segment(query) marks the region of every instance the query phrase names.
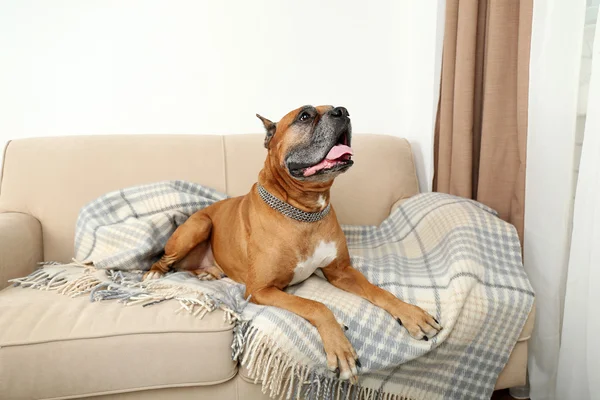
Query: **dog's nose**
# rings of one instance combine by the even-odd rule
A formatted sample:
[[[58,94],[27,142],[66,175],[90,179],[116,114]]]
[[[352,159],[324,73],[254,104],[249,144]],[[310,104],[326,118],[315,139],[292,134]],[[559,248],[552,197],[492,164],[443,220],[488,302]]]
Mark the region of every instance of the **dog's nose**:
[[[344,107],[335,107],[330,111],[330,115],[335,118],[346,117],[350,116],[348,110]]]

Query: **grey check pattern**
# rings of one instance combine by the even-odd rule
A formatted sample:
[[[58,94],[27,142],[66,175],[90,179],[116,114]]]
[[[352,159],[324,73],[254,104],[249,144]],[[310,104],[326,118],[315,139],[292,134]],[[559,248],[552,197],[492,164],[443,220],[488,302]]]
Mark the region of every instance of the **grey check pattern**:
[[[354,266],[373,283],[387,290],[406,302],[418,305],[434,316],[445,328],[429,342],[415,340],[386,312],[362,299],[333,287],[326,280],[314,275],[304,282],[286,289],[289,293],[322,302],[331,309],[339,321],[350,328],[346,333],[359,355],[362,364],[359,385],[373,390],[380,395],[392,393],[416,400],[455,399],[484,399],[490,397],[496,380],[519,336],[533,303],[534,294],[522,265],[520,244],[514,227],[498,218],[494,211],[477,202],[440,193],[427,193],[413,197],[394,210],[379,226],[343,226]],[[197,184],[179,181],[168,181],[126,189],[105,195],[82,208],[77,224],[75,247],[77,260],[92,261],[96,267],[129,271],[147,269],[158,258],[168,237],[194,212],[227,196]],[[164,277],[165,282],[195,286],[241,312],[254,330],[273,339],[277,350],[310,367],[316,376],[331,378],[321,340],[315,328],[297,315],[276,307],[264,307],[245,302],[243,286],[226,279],[214,282],[201,282],[180,274]],[[245,346],[251,348],[253,337],[247,337]]]
[[[182,224],[195,212],[227,197],[223,194],[198,184],[182,181],[165,181],[125,189],[106,194],[88,204],[81,209],[76,223],[75,242],[75,258],[84,261],[93,260],[95,268],[126,270],[148,269],[161,255],[167,240],[178,226]]]

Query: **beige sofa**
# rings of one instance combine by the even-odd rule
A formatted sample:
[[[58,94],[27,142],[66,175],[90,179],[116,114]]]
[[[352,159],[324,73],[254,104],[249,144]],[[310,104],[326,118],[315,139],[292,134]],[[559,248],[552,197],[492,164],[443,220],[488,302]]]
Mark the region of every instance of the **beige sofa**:
[[[174,315],[175,305],[168,302],[146,308],[125,306],[112,302],[91,303],[86,296],[73,299],[50,292],[10,287],[0,292],[0,399],[59,399],[98,396],[102,399],[268,399],[230,359],[232,327],[223,321],[223,315],[218,310],[201,320],[188,315]],[[0,193],[0,288],[5,287],[8,279],[29,274],[40,260],[69,261],[73,251],[75,221],[80,207],[103,193],[132,185],[170,179],[182,179],[201,183],[232,195],[245,194],[254,182],[265,157],[261,135],[212,136],[173,135],[99,136],[15,140],[6,147]],[[356,165],[337,180],[332,193],[332,200],[342,224],[377,224],[385,218],[396,204],[419,192],[409,142],[389,136],[356,135],[354,142]],[[528,339],[533,326],[531,316],[497,384],[497,389],[525,384]]]

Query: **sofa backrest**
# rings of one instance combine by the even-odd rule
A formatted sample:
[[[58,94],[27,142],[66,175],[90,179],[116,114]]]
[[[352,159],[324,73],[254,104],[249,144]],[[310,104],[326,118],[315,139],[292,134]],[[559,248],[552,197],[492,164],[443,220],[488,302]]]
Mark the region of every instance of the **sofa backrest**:
[[[135,185],[165,180],[186,180],[203,184],[233,196],[246,194],[256,180],[266,155],[261,134],[223,136],[205,135],[130,135],[61,137],[13,140],[6,146],[0,190],[0,212],[22,212],[36,217],[42,224],[44,251],[44,259],[48,261],[68,261],[73,255],[74,231],[76,219],[81,206],[107,192]],[[388,214],[397,201],[418,193],[418,184],[410,146],[406,140],[384,135],[354,135],[353,142],[355,165],[346,173],[337,178],[332,190],[332,203],[342,224],[379,224]]]

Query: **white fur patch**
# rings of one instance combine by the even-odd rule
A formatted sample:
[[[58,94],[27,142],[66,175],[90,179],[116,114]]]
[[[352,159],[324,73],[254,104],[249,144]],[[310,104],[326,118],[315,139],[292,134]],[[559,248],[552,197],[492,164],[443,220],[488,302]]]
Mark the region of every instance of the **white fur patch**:
[[[327,205],[325,199],[322,195],[320,195],[318,201],[318,203],[321,208],[322,211],[326,206]]]
[[[301,282],[305,280],[319,268],[324,268],[336,259],[337,254],[337,250],[335,242],[326,242],[321,240],[315,249],[313,254],[303,261],[299,262],[294,270],[294,275],[289,285],[293,285]]]

